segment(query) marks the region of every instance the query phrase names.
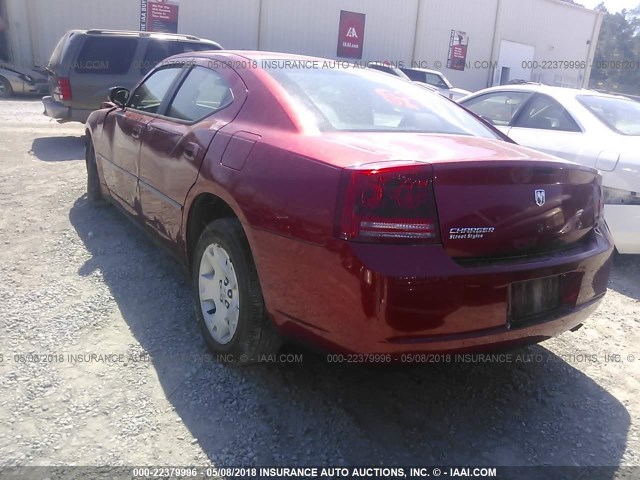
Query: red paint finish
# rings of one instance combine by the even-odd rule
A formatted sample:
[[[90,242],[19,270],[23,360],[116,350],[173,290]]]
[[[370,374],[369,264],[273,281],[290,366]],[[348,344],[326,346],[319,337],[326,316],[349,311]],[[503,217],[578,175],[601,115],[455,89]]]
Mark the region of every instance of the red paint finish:
[[[237,132],[230,140],[221,161],[222,165],[239,171],[243,168],[245,163],[256,143],[260,140],[260,136],[247,132]]]
[[[96,150],[104,192],[127,210],[189,263],[187,234],[191,209],[199,195],[214,195],[226,203],[242,222],[253,253],[267,309],[281,333],[333,351],[371,353],[436,352],[482,349],[541,341],[576,326],[591,314],[606,291],[613,243],[600,215],[600,178],[595,171],[505,142],[464,136],[413,133],[321,132],[307,130],[305,119],[297,116],[293,99],[259,66],[261,59],[300,59],[279,53],[227,51],[206,53],[197,62],[233,79],[234,103],[202,121],[187,125],[163,116],[147,116],[125,109],[105,109],[94,113],[87,124]],[[362,241],[344,240],[339,233],[345,213],[357,208],[357,202],[374,199],[377,182],[359,181],[360,187],[374,189],[357,195],[345,211],[346,179],[353,178],[353,169],[372,169],[369,165],[409,166],[404,184],[395,177],[383,177],[384,188],[392,188],[398,204],[419,206],[438,231],[416,242]],[[549,278],[558,286],[558,306],[551,311],[523,320],[509,317],[510,290],[514,283]],[[135,124],[144,126],[138,161],[131,130]],[[418,214],[408,216],[420,233],[430,232]],[[422,186],[429,189],[429,197],[407,197],[405,193]],[[233,70],[230,66],[249,60],[257,62],[250,68]],[[386,221],[385,212],[379,205],[369,211]],[[545,189],[546,197],[542,205],[534,191]]]

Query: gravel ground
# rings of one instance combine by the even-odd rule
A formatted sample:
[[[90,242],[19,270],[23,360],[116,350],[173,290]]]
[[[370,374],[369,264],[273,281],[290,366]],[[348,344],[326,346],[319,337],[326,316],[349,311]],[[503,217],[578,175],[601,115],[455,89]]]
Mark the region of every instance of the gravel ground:
[[[207,354],[193,315],[188,283],[176,262],[166,255],[114,209],[92,209],[86,202],[81,124],[59,125],[44,118],[38,100],[0,101],[0,356],[0,463],[7,465],[314,465],[474,464],[481,465],[640,465],[640,258],[633,256],[618,258],[606,299],[584,328],[519,352],[528,356],[511,363],[459,363],[388,369],[373,369],[331,364],[308,352],[289,349],[305,361],[236,368],[216,364]],[[30,355],[50,356],[35,361]]]

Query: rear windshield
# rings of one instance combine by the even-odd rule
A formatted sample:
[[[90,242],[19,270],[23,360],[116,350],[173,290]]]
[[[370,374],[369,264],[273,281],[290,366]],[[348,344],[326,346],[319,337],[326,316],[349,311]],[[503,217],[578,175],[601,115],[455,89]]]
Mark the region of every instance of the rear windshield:
[[[462,135],[492,138],[498,138],[496,134],[465,110],[447,99],[416,84],[388,75],[384,75],[355,67],[346,69],[328,68],[298,68],[282,66],[275,62],[269,62],[266,69],[290,95],[300,118],[312,118],[321,131],[333,130],[346,131],[402,131]]]
[[[594,115],[603,123],[613,130],[623,135],[636,136],[640,136],[640,103],[627,99],[607,97],[592,95],[582,95],[577,97],[580,102]]]
[[[119,75],[126,74],[129,70],[138,42],[137,38],[121,38],[104,36],[106,37],[88,37],[82,47],[75,64],[75,72],[85,74],[104,74]]]
[[[434,73],[411,69],[403,69],[402,71],[407,74],[410,79],[414,81],[423,82],[439,88],[452,88],[452,86],[447,79],[438,75]]]
[[[48,66],[49,69],[54,69],[60,65],[61,60],[63,52],[66,46],[69,34],[65,34],[59,41],[54,49],[49,61]]]

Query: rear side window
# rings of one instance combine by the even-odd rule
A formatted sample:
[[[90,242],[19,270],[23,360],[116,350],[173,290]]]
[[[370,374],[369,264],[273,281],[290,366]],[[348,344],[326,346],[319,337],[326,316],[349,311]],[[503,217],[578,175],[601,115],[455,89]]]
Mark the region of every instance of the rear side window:
[[[538,94],[526,107],[518,117],[514,123],[514,127],[573,132],[580,132],[581,130],[575,121],[562,105],[547,95]]]
[[[171,56],[184,53],[217,49],[211,45],[193,42],[177,42],[157,40],[151,40],[148,44],[140,69],[140,74],[145,75],[159,64],[165,59]]]
[[[597,96],[595,95],[581,95],[576,98],[594,115],[602,122],[615,131],[624,135],[640,136],[640,103],[622,98]]]
[[[413,81],[424,82],[425,80],[425,73],[418,70],[406,69],[402,69],[403,72]]]
[[[444,80],[439,75],[431,73],[425,73],[425,82],[433,86],[440,88],[450,88],[450,86],[446,84]]]
[[[497,126],[509,126],[513,118],[525,102],[531,97],[532,93],[528,92],[522,92],[509,91],[505,92],[494,92],[482,95],[466,101],[463,105],[477,115]]]
[[[133,38],[93,37],[89,36],[81,49],[75,64],[75,72],[83,74],[88,74],[90,73],[97,74],[121,75],[128,72],[138,43],[137,39]]]
[[[189,74],[180,87],[172,102],[166,115],[183,121],[195,122],[231,104],[233,100],[232,90],[224,78],[218,73],[207,68],[196,66]]]

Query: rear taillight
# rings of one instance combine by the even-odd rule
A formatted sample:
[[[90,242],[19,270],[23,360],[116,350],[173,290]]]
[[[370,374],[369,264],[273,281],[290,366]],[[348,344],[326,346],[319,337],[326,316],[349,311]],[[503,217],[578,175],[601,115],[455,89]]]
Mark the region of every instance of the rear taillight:
[[[391,165],[387,164],[367,165],[361,168],[344,170],[341,192],[339,199],[336,226],[336,235],[343,240],[360,242],[418,244],[439,242],[437,215],[433,187],[433,174],[431,165]]]
[[[69,78],[59,78],[57,84],[57,89],[61,100],[68,101],[72,100],[71,88]]]

